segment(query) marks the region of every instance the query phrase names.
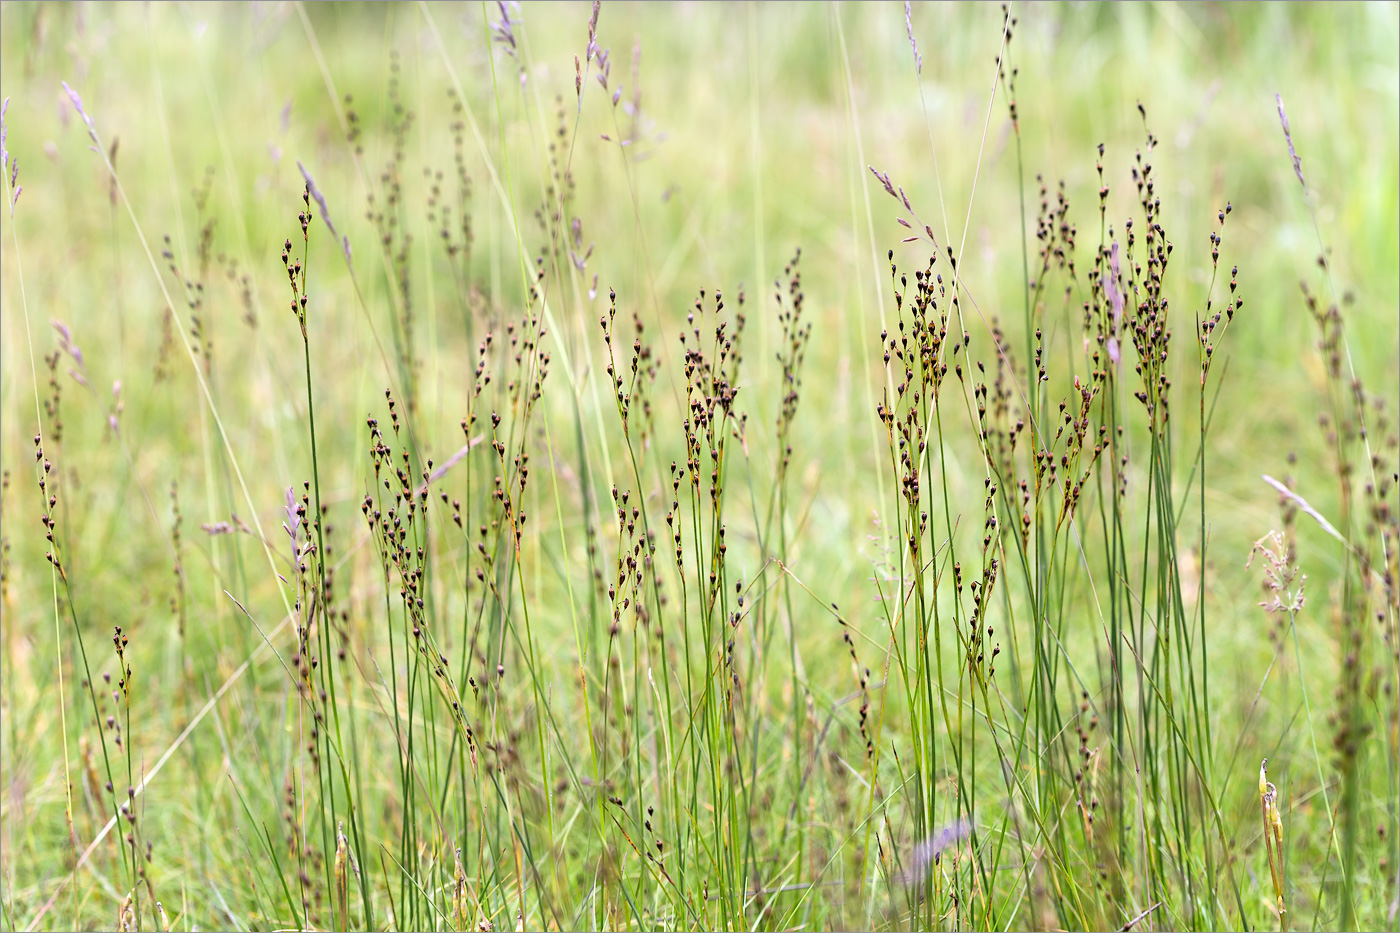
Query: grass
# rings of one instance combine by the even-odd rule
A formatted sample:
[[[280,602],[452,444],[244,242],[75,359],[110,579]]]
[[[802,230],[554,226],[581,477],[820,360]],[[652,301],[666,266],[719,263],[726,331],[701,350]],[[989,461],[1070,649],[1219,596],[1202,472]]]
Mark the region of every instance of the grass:
[[[0,7],[8,230],[0,269],[4,659],[0,740],[0,925],[10,929],[1221,928],[1378,929],[1394,926],[1400,865],[1396,470],[1400,24],[1396,6],[931,6],[73,6],[11,3]]]

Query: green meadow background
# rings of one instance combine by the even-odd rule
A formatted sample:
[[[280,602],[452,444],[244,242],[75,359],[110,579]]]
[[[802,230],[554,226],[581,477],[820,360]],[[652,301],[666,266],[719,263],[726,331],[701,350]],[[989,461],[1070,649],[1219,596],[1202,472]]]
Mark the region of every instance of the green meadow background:
[[[117,928],[128,896],[139,928],[1017,928],[1278,926],[1255,777],[1266,756],[1284,820],[1287,923],[1298,928],[1394,928],[1397,899],[1394,412],[1400,385],[1400,5],[1374,4],[1017,4],[1002,79],[1003,15],[996,4],[913,5],[918,72],[901,4],[602,4],[596,35],[610,68],[605,91],[588,56],[589,4],[538,4],[489,4],[6,4],[0,5],[0,91],[20,195],[0,226],[0,417],[4,566],[0,895],[5,929]],[[1062,679],[1047,702],[1066,716],[1053,734],[1012,698],[1013,667],[1034,668],[1030,614],[1015,584],[993,612],[1001,645],[991,721],[969,691],[946,633],[946,669],[902,672],[904,553],[890,440],[875,410],[888,386],[880,333],[898,329],[890,258],[910,277],[934,252],[919,225],[955,251],[968,358],[995,370],[994,322],[1025,386],[1027,277],[1039,269],[1037,214],[1064,186],[1079,278],[1056,271],[1034,309],[1053,371],[1046,410],[1087,367],[1080,329],[1095,252],[1141,215],[1130,170],[1148,156],[1171,255],[1174,504],[1182,513],[1174,562],[1144,543],[1118,583],[1106,579],[1098,498],[1058,543]],[[701,291],[746,315],[726,487],[727,576],[757,607],[736,630],[742,714],[725,730],[696,678],[722,680],[715,650],[654,648],[629,619],[612,636],[604,586],[625,540],[612,511],[617,486],[649,504],[658,564],[671,568],[669,461],[684,463],[685,320]],[[1060,745],[1077,749],[1078,704],[1104,702],[1105,592],[1142,606],[1137,579],[1175,579],[1203,633],[1191,649],[1204,732],[1179,739],[1195,764],[1180,799],[1202,807],[1191,837],[1111,821],[1115,858],[1085,833]],[[474,669],[476,762],[419,655],[360,503],[376,487],[368,416],[421,474],[462,448],[484,333],[501,353],[469,437],[483,433],[514,378],[506,321],[550,354],[537,410],[505,422],[531,468],[521,546],[491,552],[502,593],[495,611],[475,579],[477,526],[494,516],[491,479],[511,465],[482,443],[443,477],[467,530],[434,490],[425,537],[433,635],[454,670],[473,613],[503,620]],[[1336,394],[1300,284],[1343,313],[1349,368],[1387,409],[1370,438],[1386,488],[1366,641],[1353,862],[1344,868],[1338,730],[1349,551],[1305,512],[1286,521],[1307,601],[1285,626],[1260,607],[1264,562],[1250,548],[1286,520],[1270,474],[1336,525],[1343,500],[1326,416]],[[316,690],[301,696],[292,670],[301,605],[283,521],[314,469],[329,531],[339,635],[335,754],[306,750]],[[986,464],[970,422],[971,367],[944,384],[948,450],[924,482],[939,487],[933,562],[979,565]],[[616,291],[615,363],[627,367],[637,318],[657,370],[649,441],[623,433],[605,369],[609,288]],[[1195,470],[1199,423],[1195,317],[1236,265],[1243,304],[1211,368],[1204,482]],[[784,438],[786,265],[799,248],[806,342],[797,409]],[[703,612],[669,575],[652,620],[674,644]],[[281,257],[285,239],[307,269],[304,348]],[[302,163],[350,252],[330,237],[317,202],[304,254]],[[944,827],[958,837],[935,868],[911,868],[915,846]],[[1130,426],[1129,495],[1147,488],[1146,433]],[[921,718],[911,680],[970,712]],[[135,785],[133,845],[126,822],[84,854]],[[41,514],[52,512],[67,582],[52,572]],[[447,203],[455,243],[469,211],[470,249],[448,255],[440,230]],[[1274,94],[1282,97],[1308,193],[1294,174]],[[53,480],[40,495],[32,440],[40,431]],[[109,159],[98,153],[62,82],[78,94]],[[907,193],[912,213],[885,192],[871,165]],[[410,427],[392,437],[385,389]],[[307,361],[312,367],[316,461],[309,437]],[[1108,749],[1108,712],[1086,746]],[[1213,288],[1210,236],[1224,235]],[[338,869],[336,824],[349,838]]]

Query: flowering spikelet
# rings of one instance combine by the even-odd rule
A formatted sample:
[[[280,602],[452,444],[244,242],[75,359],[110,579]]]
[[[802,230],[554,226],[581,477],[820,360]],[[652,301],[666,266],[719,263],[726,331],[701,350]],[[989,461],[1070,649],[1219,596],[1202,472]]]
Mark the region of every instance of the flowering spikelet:
[[[953,847],[969,835],[971,831],[971,823],[965,818],[960,818],[941,828],[922,842],[915,846],[911,854],[911,866],[899,879],[907,884],[920,884],[931,869],[939,860],[943,852]]]
[[[467,917],[468,903],[467,882],[462,862],[460,846],[455,851],[455,863],[451,920],[454,929],[461,931],[467,929]]]
[[[343,823],[337,823],[337,844],[334,865],[334,903],[339,930],[349,930],[348,919],[348,844],[343,829]]]
[[[325,198],[306,167],[298,160],[297,165],[304,177],[306,185],[306,190],[310,197],[316,201],[321,211],[321,216],[333,238],[341,248],[343,254],[347,264],[351,262],[351,248],[348,237],[339,234],[331,220]]]
[[[137,921],[134,906],[134,891],[129,891],[119,907],[117,928],[120,933],[127,933],[138,929]]]
[[[1287,928],[1286,910],[1284,898],[1284,868],[1281,818],[1277,804],[1277,788],[1267,780],[1267,759],[1262,760],[1259,775],[1259,785],[1264,835],[1271,876],[1276,898],[1276,909],[1279,917],[1280,931]]]

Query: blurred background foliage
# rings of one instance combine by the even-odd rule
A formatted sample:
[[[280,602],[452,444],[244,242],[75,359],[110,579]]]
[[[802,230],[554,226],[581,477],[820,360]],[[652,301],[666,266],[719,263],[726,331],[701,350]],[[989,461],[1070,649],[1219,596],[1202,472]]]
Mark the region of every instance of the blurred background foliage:
[[[1099,239],[1097,145],[1103,143],[1108,223],[1118,230],[1134,204],[1129,170],[1150,126],[1163,224],[1176,247],[1171,286],[1187,421],[1194,363],[1189,317],[1205,300],[1216,210],[1232,203],[1221,253],[1249,302],[1230,332],[1206,498],[1213,512],[1207,588],[1225,622],[1209,651],[1223,665],[1226,705],[1247,706],[1269,657],[1248,545],[1279,524],[1276,495],[1259,476],[1296,474],[1299,491],[1325,512],[1336,497],[1318,424],[1325,379],[1298,281],[1325,295],[1312,219],[1287,155],[1274,94],[1282,95],[1344,308],[1354,363],[1370,390],[1396,401],[1400,273],[1400,7],[1393,3],[1018,4],[1011,53],[1022,141],[1026,220],[1004,87],[991,97],[1003,21],[996,4],[914,5],[922,73],[916,74],[901,4],[603,4],[599,27],[619,105],[590,79],[576,98],[574,57],[584,54],[588,4],[527,4],[516,10],[514,57],[490,39],[496,6],[389,4],[6,4],[0,5],[0,77],[22,192],[14,216],[34,334],[31,352],[22,317],[13,240],[3,244],[0,386],[4,467],[15,476],[3,502],[9,553],[5,623],[5,900],[25,920],[66,870],[47,572],[29,475],[35,370],[46,395],[42,355],[54,349],[50,318],[69,325],[96,394],[63,380],[66,467],[74,472],[65,522],[83,584],[76,594],[100,651],[111,623],[127,626],[147,659],[145,747],[152,756],[168,745],[184,721],[156,699],[179,670],[169,620],[170,563],[151,509],[168,521],[167,487],[180,482],[187,544],[208,559],[188,559],[197,684],[219,684],[258,642],[222,595],[220,543],[195,530],[242,510],[225,469],[208,467],[210,431],[187,359],[164,345],[163,300],[132,226],[59,83],[70,83],[95,119],[153,251],[168,246],[188,278],[204,222],[215,219],[202,318],[226,429],[270,528],[286,486],[308,474],[299,347],[278,255],[300,208],[303,161],[349,240],[369,314],[388,314],[390,288],[365,213],[367,191],[341,124],[347,94],[358,117],[371,188],[391,153],[392,77],[414,120],[405,138],[404,218],[414,238],[426,453],[444,460],[461,441],[457,426],[480,335],[444,289],[422,170],[453,172],[452,64],[480,132],[463,147],[473,184],[471,282],[489,307],[519,312],[523,290],[507,204],[515,204],[529,261],[546,240],[538,222],[559,120],[598,299],[563,303],[557,351],[581,381],[601,366],[596,322],[611,287],[671,344],[699,289],[747,290],[752,345],[742,384],[762,454],[777,408],[772,279],[800,245],[813,334],[793,459],[806,521],[792,564],[826,602],[870,606],[877,457],[871,442],[876,340],[889,305],[888,248],[902,268],[924,265],[928,243],[903,244],[898,210],[866,168],[888,172],[939,237],[961,246],[963,282],[984,320],[998,319],[1021,348],[1022,237],[1035,249],[1036,176],[1065,187],[1085,269]],[[385,368],[336,248],[318,222],[311,240],[309,329],[322,379],[317,388],[325,494],[354,536],[367,468],[364,416],[382,411]],[[234,838],[171,778],[155,792],[169,865],[239,857],[198,843]],[[1304,522],[1301,560],[1320,599],[1336,584],[1337,550]],[[831,631],[812,628],[810,653],[818,670],[841,670],[848,661]],[[110,386],[120,380],[130,465],[107,432]],[[1335,664],[1326,614],[1320,608],[1302,642]],[[976,511],[981,464],[968,461],[952,480]],[[552,569],[532,568],[542,592],[558,592]],[[252,679],[276,685],[283,673],[268,663]],[[226,809],[228,789],[217,782],[204,791]],[[204,762],[171,767],[218,769],[216,742]],[[987,328],[978,324],[973,349],[988,355]],[[253,782],[278,791],[272,772]]]

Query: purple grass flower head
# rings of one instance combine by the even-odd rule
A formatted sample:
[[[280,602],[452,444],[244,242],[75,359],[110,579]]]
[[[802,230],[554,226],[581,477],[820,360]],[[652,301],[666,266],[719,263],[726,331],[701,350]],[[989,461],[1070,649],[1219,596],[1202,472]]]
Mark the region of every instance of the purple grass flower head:
[[[119,419],[124,410],[124,402],[121,398],[122,382],[118,380],[113,383],[112,390],[113,402],[108,414],[108,423],[111,430],[115,433],[119,432],[120,426]]]
[[[285,503],[285,512],[288,519],[282,524],[291,539],[294,557],[297,551],[297,533],[301,520],[298,510],[294,487],[289,486],[286,492]]]
[[[593,0],[592,9],[588,27],[588,42],[585,55],[585,64],[590,64],[593,58],[598,52],[596,39],[598,18],[600,13],[601,0]]]
[[[904,6],[907,34],[913,53],[916,66],[916,73],[921,76],[922,68],[922,57],[915,38],[912,23],[912,7],[909,0],[905,0]]]
[[[5,118],[10,98],[6,97],[0,107],[0,166],[9,177],[9,182],[12,193],[10,199],[10,213],[13,218],[15,205],[23,187],[17,184],[18,170],[17,158],[13,159],[6,146],[7,136],[7,124]]]
[[[1111,308],[1110,334],[1107,343],[1107,353],[1116,367],[1120,364],[1121,352],[1117,336],[1118,330],[1124,307],[1124,296],[1118,285],[1120,272],[1119,245],[1116,240],[1112,243],[1110,259],[1110,270],[1107,280],[1104,284],[1105,293],[1109,300]]]
[[[605,48],[596,52],[596,57],[598,61],[598,73],[594,76],[603,89],[607,92],[610,75],[610,68],[609,49]]]
[[[497,6],[500,17],[499,22],[490,23],[493,41],[500,43],[511,58],[517,58],[517,41],[512,27],[521,21],[511,13],[518,13],[520,5],[512,0],[497,0]]]
[[[882,184],[888,194],[899,201],[900,197],[890,179],[888,173],[883,173],[879,171],[872,166],[867,167],[872,173]]]
[[[55,319],[50,322],[59,335],[60,350],[68,355],[74,360],[78,368],[75,372],[71,367],[68,371],[75,381],[86,388],[90,388],[89,384],[85,377],[86,373],[85,358],[80,348],[73,342],[71,332],[68,326],[61,321]]]
[[[911,854],[909,867],[898,879],[906,884],[917,884],[925,879],[930,871],[939,861],[943,852],[955,846],[971,833],[971,822],[965,818],[960,818],[944,826],[915,846]]]
[[[326,201],[311,175],[302,162],[298,159],[297,164],[305,180],[310,195],[316,202],[321,211],[321,215],[332,236],[341,246],[347,265],[351,260],[351,249],[348,237],[339,235],[330,217]]]
[[[68,96],[78,114],[82,119],[87,127],[90,138],[95,145],[94,150],[101,153],[99,140],[93,119],[88,115],[84,108],[81,97],[65,81],[60,84]]]
[[[1306,191],[1306,183],[1301,168],[1301,160],[1296,151],[1291,136],[1290,125],[1286,115],[1283,103],[1280,94],[1276,93],[1276,98],[1278,113],[1295,174]]]

